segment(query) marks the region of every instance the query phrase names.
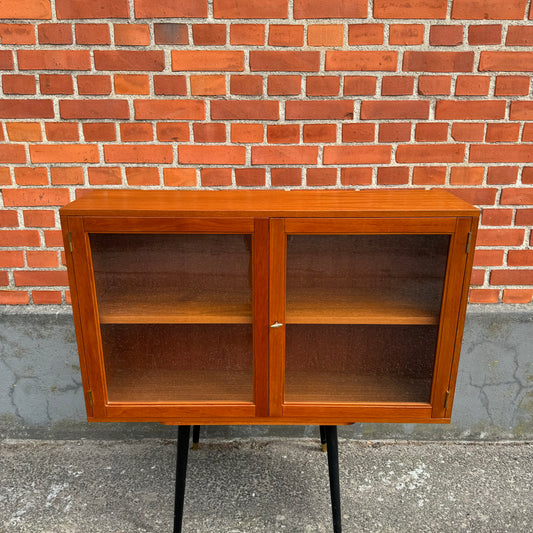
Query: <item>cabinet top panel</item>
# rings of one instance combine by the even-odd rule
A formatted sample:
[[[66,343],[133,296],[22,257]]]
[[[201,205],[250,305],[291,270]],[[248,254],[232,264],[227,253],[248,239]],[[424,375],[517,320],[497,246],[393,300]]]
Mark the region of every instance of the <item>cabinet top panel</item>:
[[[225,190],[221,191],[203,190],[176,191],[172,190],[106,190],[92,191],[60,209],[61,215],[104,216],[212,216],[297,217],[385,217],[428,216],[476,216],[480,211],[448,191],[436,190],[371,190],[363,191],[341,190]]]

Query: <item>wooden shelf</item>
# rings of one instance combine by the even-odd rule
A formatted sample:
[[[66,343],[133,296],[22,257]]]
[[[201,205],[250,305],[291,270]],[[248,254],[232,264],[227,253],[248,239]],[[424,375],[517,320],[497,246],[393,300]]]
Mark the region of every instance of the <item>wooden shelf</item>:
[[[253,402],[253,379],[251,371],[239,371],[231,370],[227,371],[213,370],[198,371],[160,368],[156,369],[133,369],[129,368],[121,371],[115,370],[108,372],[107,378],[108,396],[110,402],[140,403],[153,402]]]
[[[399,324],[426,325],[439,324],[440,301],[425,294],[415,293],[406,289],[383,290],[383,288],[358,288],[326,289],[322,288],[294,289],[287,287],[286,324]]]
[[[353,373],[339,372],[298,371],[287,373],[285,380],[285,402],[336,403],[379,402],[415,402],[430,403],[431,379],[408,378],[386,375],[362,375]]]
[[[252,324],[252,315],[251,296],[250,291],[238,291],[233,289],[226,291],[191,291],[176,287],[172,288],[167,286],[131,289],[119,285],[114,289],[109,289],[99,296],[98,300],[99,317],[102,324],[136,323],[140,324],[161,323],[183,323],[187,324],[202,323]]]

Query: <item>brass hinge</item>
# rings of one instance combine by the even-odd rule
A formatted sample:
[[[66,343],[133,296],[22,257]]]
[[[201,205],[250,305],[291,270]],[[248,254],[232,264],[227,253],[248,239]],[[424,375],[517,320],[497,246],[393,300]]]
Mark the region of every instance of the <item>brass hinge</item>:
[[[88,394],[89,404],[92,409],[93,407],[93,397],[91,389],[90,391],[89,389]]]
[[[470,252],[471,240],[472,234],[473,233],[469,232],[467,237],[466,248],[466,253],[468,254]]]
[[[444,405],[444,409],[447,409],[449,401],[450,393],[449,389],[448,391],[447,389],[445,396]]]
[[[72,254],[73,250],[73,246],[71,233],[69,230],[68,235],[68,239],[70,251]]]

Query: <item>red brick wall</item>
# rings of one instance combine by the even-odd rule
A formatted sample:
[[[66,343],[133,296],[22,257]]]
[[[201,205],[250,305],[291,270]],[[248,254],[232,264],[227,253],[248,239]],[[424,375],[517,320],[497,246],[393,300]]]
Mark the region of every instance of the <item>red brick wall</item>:
[[[217,0],[0,0],[0,189],[0,304],[64,303],[68,298],[57,213],[59,207],[91,187],[199,188],[204,187],[337,187],[342,188],[443,187],[483,208],[471,302],[528,304],[533,296],[533,108],[531,76],[533,69],[533,3],[529,0]]]

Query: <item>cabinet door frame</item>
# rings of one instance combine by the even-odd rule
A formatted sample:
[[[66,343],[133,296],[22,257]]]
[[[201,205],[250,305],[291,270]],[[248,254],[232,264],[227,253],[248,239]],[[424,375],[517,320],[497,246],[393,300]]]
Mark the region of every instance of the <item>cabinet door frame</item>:
[[[281,322],[284,326],[270,331],[270,365],[271,398],[270,405],[271,415],[312,420],[322,417],[328,417],[356,421],[446,421],[446,406],[452,374],[457,335],[460,319],[460,310],[464,306],[466,297],[463,282],[468,254],[467,249],[468,234],[472,231],[472,217],[444,217],[322,218],[292,218],[271,220],[270,324]],[[438,330],[438,335],[430,402],[370,402],[344,403],[304,402],[286,402],[284,398],[285,382],[285,301],[286,295],[287,235],[343,235],[388,234],[444,234],[450,236],[444,287]]]
[[[67,241],[71,241],[73,251],[68,259],[72,265],[72,275],[77,294],[77,302],[73,308],[76,322],[80,324],[83,338],[80,345],[86,378],[90,421],[109,420],[147,420],[160,421],[168,419],[175,423],[190,420],[201,419],[208,423],[220,417],[250,419],[257,416],[265,416],[268,410],[268,381],[264,378],[268,370],[268,348],[265,334],[267,330],[268,266],[268,220],[249,217],[123,217],[71,216],[66,218]],[[250,234],[252,239],[251,262],[253,314],[253,382],[254,398],[252,402],[241,401],[199,402],[124,402],[109,401],[107,394],[106,378],[89,235],[93,233],[151,234]]]

